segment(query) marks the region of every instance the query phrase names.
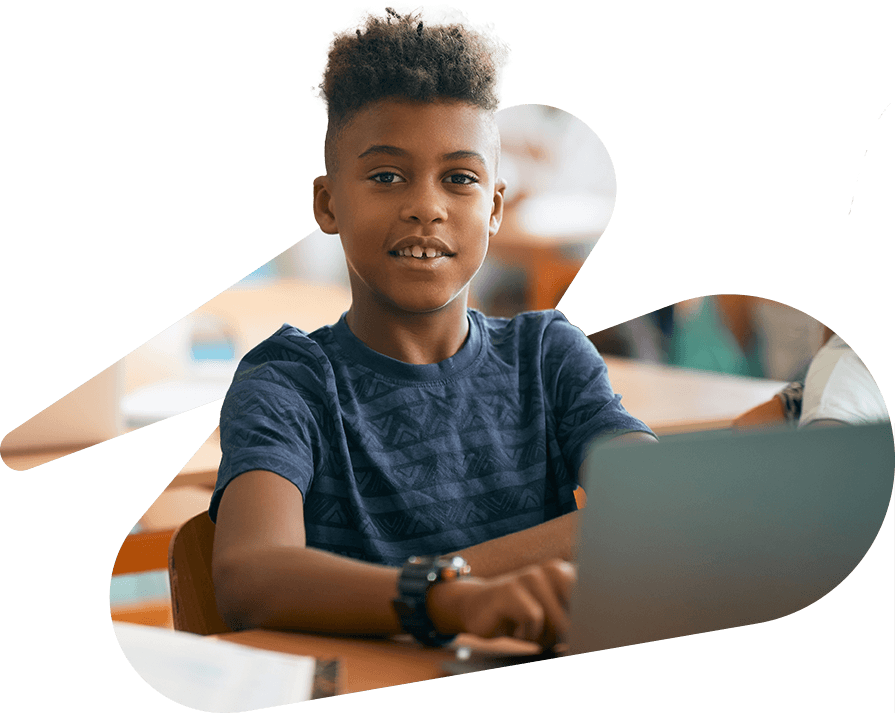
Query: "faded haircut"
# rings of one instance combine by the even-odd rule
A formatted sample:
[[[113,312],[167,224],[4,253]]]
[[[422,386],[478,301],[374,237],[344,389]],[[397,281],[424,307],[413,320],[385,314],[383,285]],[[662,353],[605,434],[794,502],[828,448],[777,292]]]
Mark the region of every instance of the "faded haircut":
[[[425,102],[447,99],[462,101],[492,113],[496,111],[498,104],[497,88],[500,69],[506,57],[506,47],[484,31],[474,30],[461,23],[443,24],[425,24],[418,13],[401,14],[387,7],[385,17],[368,16],[364,24],[356,30],[337,35],[331,44],[326,68],[320,89],[327,106],[328,122],[325,144],[326,170],[331,174],[336,168],[335,142],[340,131],[361,108],[382,99],[391,98]]]

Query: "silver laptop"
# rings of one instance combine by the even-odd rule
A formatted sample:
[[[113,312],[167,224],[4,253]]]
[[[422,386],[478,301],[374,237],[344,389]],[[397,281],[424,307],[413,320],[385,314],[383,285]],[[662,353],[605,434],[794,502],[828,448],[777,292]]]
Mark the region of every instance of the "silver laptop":
[[[895,456],[891,423],[873,425],[732,434],[719,432],[665,437],[657,445],[610,445],[592,454],[586,466],[587,503],[580,531],[578,582],[571,603],[572,629],[567,653],[582,653],[769,621],[795,612],[822,598],[844,580],[866,554],[882,525],[892,492]]]
[[[443,666],[448,673],[462,673],[533,661],[558,655],[583,653],[763,622],[791,614],[820,599],[848,576],[869,549],[884,520],[892,492],[895,455],[891,423],[873,425],[747,433],[711,432],[663,437],[658,444],[608,444],[593,452],[585,465],[587,502],[579,529],[578,580],[571,599],[571,631],[566,648],[533,656],[493,656],[467,652]]]

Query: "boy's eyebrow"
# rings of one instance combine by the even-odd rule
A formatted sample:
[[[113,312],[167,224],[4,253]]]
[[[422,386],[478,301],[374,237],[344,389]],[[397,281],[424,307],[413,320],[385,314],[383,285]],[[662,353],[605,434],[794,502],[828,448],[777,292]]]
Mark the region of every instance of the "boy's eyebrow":
[[[446,160],[472,159],[481,162],[482,164],[486,164],[485,158],[480,154],[474,151],[468,150],[460,150],[452,152],[443,155],[443,159]]]
[[[372,145],[359,155],[358,158],[363,158],[369,155],[378,154],[384,154],[401,157],[409,155],[407,151],[398,147],[387,145]]]
[[[371,145],[357,157],[360,159],[370,155],[379,154],[384,154],[393,156],[404,157],[408,156],[409,152],[401,148],[390,145]],[[469,150],[460,150],[441,155],[443,160],[473,159],[485,164],[487,163],[485,159],[480,153]]]

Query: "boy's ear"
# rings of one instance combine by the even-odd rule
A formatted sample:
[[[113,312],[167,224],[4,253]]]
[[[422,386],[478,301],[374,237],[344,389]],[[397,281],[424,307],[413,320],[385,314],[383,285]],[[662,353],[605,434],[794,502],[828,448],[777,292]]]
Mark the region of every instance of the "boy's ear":
[[[489,225],[489,237],[494,237],[497,233],[502,222],[504,203],[504,195],[507,185],[504,179],[498,178],[495,182],[494,194],[492,202],[492,207]]]
[[[314,189],[314,196],[313,205],[315,218],[321,230],[327,234],[338,234],[338,229],[336,219],[332,206],[331,182],[328,176],[320,176],[315,179],[313,183]]]

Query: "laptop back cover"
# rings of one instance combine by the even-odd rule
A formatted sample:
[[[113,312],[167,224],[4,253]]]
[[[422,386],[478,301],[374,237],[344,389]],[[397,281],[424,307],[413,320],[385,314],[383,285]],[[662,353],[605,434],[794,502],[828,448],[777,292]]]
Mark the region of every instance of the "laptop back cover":
[[[610,444],[592,453],[586,464],[587,504],[580,527],[579,578],[571,601],[572,628],[568,653],[580,653],[768,621],[798,611],[831,591],[853,570],[870,547],[883,522],[892,492],[894,460],[892,427],[888,422],[875,425],[748,433],[719,432],[665,437],[657,444]]]

